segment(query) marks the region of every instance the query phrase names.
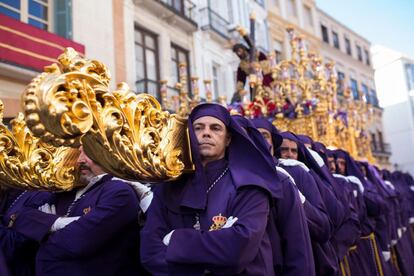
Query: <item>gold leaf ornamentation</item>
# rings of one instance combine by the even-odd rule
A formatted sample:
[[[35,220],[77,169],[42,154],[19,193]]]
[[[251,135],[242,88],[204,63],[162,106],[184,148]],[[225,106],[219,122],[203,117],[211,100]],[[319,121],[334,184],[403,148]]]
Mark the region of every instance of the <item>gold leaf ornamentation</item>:
[[[0,121],[0,185],[24,189],[30,189],[54,191],[61,191],[73,189],[76,180],[77,173],[75,169],[76,161],[79,155],[79,150],[66,147],[61,147],[57,148],[45,143],[34,137],[26,126],[23,114],[19,113],[17,117],[11,121],[11,131]]]
[[[149,94],[135,94],[126,83],[120,83],[115,91],[110,92],[109,88],[110,74],[105,65],[99,61],[86,59],[77,54],[73,49],[67,48],[63,54],[58,58],[59,63],[47,67],[45,71],[30,83],[23,95],[24,106],[27,124],[34,134],[43,140],[56,146],[67,146],[76,147],[82,144],[84,149],[88,156],[113,175],[123,178],[148,182],[156,182],[172,180],[178,177],[185,171],[193,171],[187,132],[187,120],[179,116],[163,111],[158,101]]]

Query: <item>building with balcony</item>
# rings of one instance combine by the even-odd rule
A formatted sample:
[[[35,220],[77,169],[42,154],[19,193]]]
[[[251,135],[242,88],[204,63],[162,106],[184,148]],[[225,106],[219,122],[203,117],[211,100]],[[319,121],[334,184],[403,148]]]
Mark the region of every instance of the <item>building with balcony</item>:
[[[97,0],[85,1],[59,0],[24,0],[18,1],[0,0],[0,30],[1,34],[0,55],[0,96],[5,105],[5,114],[6,120],[17,115],[20,110],[20,96],[25,87],[33,77],[43,70],[44,66],[52,64],[63,51],[65,47],[71,47],[91,59],[97,59],[105,63],[111,72],[112,78],[117,80],[115,33],[114,26],[115,8],[112,4],[119,1],[101,1]],[[111,88],[115,88],[115,83],[111,81]],[[95,8],[99,5],[99,9]]]
[[[160,99],[160,80],[167,80],[169,96],[178,95],[178,90],[174,87],[184,72],[180,72],[179,63],[187,63],[186,75],[193,74],[195,58],[194,45],[194,33],[198,28],[196,17],[198,8],[194,1],[187,0],[127,0],[123,1],[112,1],[120,15],[114,17],[114,25],[117,31],[115,39],[117,60],[121,61],[117,64],[120,75],[117,81],[126,81],[132,89],[140,93],[146,92]],[[189,81],[187,90],[192,90]]]
[[[384,138],[383,117],[383,110],[378,101],[374,76],[374,71],[371,60],[370,51],[371,43],[366,39],[353,31],[320,9],[316,9],[318,18],[318,35],[321,41],[320,54],[323,58],[325,62],[331,61],[335,61],[338,78],[338,100],[343,101],[344,90],[348,87],[351,91],[351,97],[354,99],[362,99],[368,103],[372,108],[373,112],[373,121],[369,127],[369,133],[371,141],[371,148],[378,165],[390,168],[389,158],[391,154],[390,146],[386,143]]]
[[[383,112],[384,130],[384,138],[390,143],[392,150],[391,162],[397,169],[408,172],[413,175],[414,173],[414,59],[406,56],[398,52],[379,45],[374,45],[371,49],[372,60],[375,71],[375,80],[380,104],[384,108]]]

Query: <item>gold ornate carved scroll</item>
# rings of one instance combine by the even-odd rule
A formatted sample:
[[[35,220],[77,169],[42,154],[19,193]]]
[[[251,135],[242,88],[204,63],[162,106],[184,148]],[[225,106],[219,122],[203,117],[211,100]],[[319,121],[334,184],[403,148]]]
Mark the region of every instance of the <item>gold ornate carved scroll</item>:
[[[149,94],[136,94],[124,83],[119,84],[115,91],[109,92],[110,73],[104,64],[98,61],[83,58],[71,48],[67,48],[63,54],[58,57],[58,63],[46,67],[45,72],[41,74],[29,84],[23,95],[23,103],[25,111],[27,125],[35,135],[43,140],[56,146],[67,146],[76,147],[82,144],[87,155],[110,173],[121,178],[151,182],[156,182],[172,180],[178,177],[187,170],[193,170],[188,140],[186,119],[162,110],[158,101]]]
[[[76,175],[75,164],[79,154],[77,149],[62,147],[57,148],[45,143],[34,137],[26,126],[23,114],[20,113],[15,119],[11,121],[11,131],[6,127],[0,118],[0,185],[24,189],[32,189],[54,191],[70,190],[76,182]],[[0,111],[2,116],[2,102]]]

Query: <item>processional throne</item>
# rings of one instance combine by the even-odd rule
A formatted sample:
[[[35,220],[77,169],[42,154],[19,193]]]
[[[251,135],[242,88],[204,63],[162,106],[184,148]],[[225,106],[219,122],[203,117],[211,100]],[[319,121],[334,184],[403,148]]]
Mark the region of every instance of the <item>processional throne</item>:
[[[255,95],[253,100],[232,104],[229,108],[235,110],[248,118],[263,117],[269,119],[281,131],[289,131],[310,136],[314,141],[318,141],[332,148],[340,148],[346,150],[355,158],[359,160],[367,160],[371,163],[376,163],[371,151],[370,140],[367,129],[373,118],[373,107],[366,102],[363,95],[359,94],[356,98],[351,98],[350,88],[345,88],[342,95],[337,95],[337,76],[334,62],[323,63],[322,59],[315,54],[307,51],[303,37],[296,35],[293,27],[288,27],[287,30],[290,41],[291,50],[290,59],[276,63],[276,57],[272,54],[268,56],[272,74],[271,89],[263,89],[263,75],[260,64],[252,62],[251,66],[255,68],[254,73],[249,76],[249,84]]]
[[[161,83],[161,104],[153,97],[147,93],[136,94],[124,83],[120,83],[115,91],[109,91],[110,73],[103,63],[81,57],[73,49],[69,48],[58,58],[58,62],[49,66],[28,85],[21,98],[25,115],[20,114],[13,122],[11,131],[0,123],[0,184],[27,189],[38,189],[60,191],[73,189],[76,185],[76,171],[75,164],[78,154],[77,149],[81,143],[88,156],[110,173],[121,178],[146,182],[163,182],[176,179],[184,173],[194,171],[189,144],[186,119],[191,109],[201,102],[198,90],[199,78],[186,76],[185,64],[181,64],[180,82],[176,85],[179,95],[168,99],[166,82]],[[333,62],[323,64],[321,59],[305,50],[303,38],[295,35],[293,28],[289,28],[291,51],[291,59],[276,63],[273,54],[268,57],[272,72],[271,89],[263,89],[261,68],[259,64],[252,64],[252,73],[249,77],[249,84],[254,91],[254,99],[227,106],[231,109],[238,109],[245,117],[264,117],[269,119],[281,130],[289,130],[299,134],[306,134],[328,146],[347,150],[356,158],[373,162],[367,130],[372,107],[360,96],[353,100],[347,88],[340,103],[337,99],[337,78]],[[206,102],[213,102],[209,81],[205,79]],[[191,98],[186,89],[189,78],[193,87]],[[225,106],[225,99],[220,97],[219,102]]]

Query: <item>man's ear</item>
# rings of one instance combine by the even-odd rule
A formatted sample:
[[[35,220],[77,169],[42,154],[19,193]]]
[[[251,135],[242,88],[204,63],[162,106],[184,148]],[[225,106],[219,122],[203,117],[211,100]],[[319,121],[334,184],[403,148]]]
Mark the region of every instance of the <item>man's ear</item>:
[[[231,132],[227,132],[226,137],[226,147],[228,147],[231,141],[231,135],[232,137]]]

